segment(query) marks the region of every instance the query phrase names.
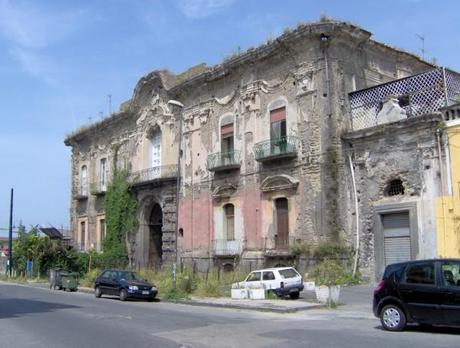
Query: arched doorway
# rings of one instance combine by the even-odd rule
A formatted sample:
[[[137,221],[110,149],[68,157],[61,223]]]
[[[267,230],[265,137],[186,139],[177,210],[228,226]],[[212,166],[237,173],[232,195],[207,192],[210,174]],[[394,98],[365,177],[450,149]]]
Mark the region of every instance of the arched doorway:
[[[151,211],[149,221],[149,246],[148,263],[150,267],[157,268],[161,267],[162,255],[162,225],[163,227],[162,218],[162,210],[159,204],[154,204]]]

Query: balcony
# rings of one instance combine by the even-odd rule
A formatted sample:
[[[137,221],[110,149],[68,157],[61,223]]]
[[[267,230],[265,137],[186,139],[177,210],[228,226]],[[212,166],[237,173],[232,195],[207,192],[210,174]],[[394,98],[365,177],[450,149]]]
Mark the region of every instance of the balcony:
[[[265,256],[269,257],[288,256],[292,256],[292,253],[290,249],[293,245],[300,241],[295,238],[291,236],[281,239],[277,235],[272,237],[266,237],[265,240],[264,250]]]
[[[236,240],[216,239],[218,240],[213,240],[213,252],[214,256],[237,256],[241,254],[243,249],[242,246],[242,241],[240,240]]]
[[[442,112],[445,123],[446,122],[460,119],[460,103],[459,103],[443,108],[441,108],[440,111]]]
[[[440,109],[456,103],[456,99],[460,94],[460,74],[444,68],[437,68],[426,72],[354,92],[349,93],[349,100],[351,111],[351,125],[353,131],[376,126],[388,122],[385,113],[381,112],[383,104],[387,99],[391,97],[395,99],[401,112],[400,118],[410,118],[441,111]]]
[[[256,144],[254,146],[255,159],[260,162],[265,162],[278,159],[287,158],[296,158],[300,141],[297,137],[289,136],[279,138],[267,140]]]
[[[90,193],[93,195],[104,195],[107,189],[107,184],[102,182],[96,182],[90,184]]]
[[[215,171],[213,172],[227,170],[236,169],[240,168],[240,151],[231,151],[233,152],[219,153],[215,153],[208,156],[207,163],[207,167],[209,171]]]
[[[133,185],[139,185],[168,180],[177,179],[178,169],[177,165],[165,165],[163,166],[158,166],[149,168],[142,170],[129,173],[128,177],[128,181]]]
[[[76,190],[75,199],[80,200],[87,199],[88,197],[88,186],[86,185],[79,185]]]

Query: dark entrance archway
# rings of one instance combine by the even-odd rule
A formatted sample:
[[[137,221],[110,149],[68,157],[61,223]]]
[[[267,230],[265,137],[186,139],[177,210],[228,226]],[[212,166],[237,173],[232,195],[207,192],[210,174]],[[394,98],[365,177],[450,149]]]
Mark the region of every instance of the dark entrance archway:
[[[163,222],[163,217],[162,210],[159,204],[154,204],[151,211],[149,221],[149,246],[148,263],[150,267],[157,268],[161,267],[162,257],[162,240],[163,234],[162,230]]]

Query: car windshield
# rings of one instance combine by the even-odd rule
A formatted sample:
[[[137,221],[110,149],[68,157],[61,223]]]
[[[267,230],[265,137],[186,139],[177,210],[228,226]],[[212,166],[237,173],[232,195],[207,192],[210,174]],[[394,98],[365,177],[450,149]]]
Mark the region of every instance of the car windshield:
[[[299,275],[294,269],[290,268],[288,269],[279,270],[279,273],[283,279],[298,277]]]
[[[124,279],[129,281],[132,280],[141,281],[143,280],[139,275],[134,272],[120,272],[119,279]]]

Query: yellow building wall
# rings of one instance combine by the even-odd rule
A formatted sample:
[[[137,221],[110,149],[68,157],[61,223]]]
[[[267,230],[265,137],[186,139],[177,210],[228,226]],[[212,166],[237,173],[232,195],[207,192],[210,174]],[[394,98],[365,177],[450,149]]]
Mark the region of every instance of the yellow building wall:
[[[450,170],[452,186],[452,196],[442,196],[437,199],[436,204],[436,220],[437,242],[437,253],[440,258],[453,257],[460,258],[460,123],[446,128],[449,146],[450,162]]]

